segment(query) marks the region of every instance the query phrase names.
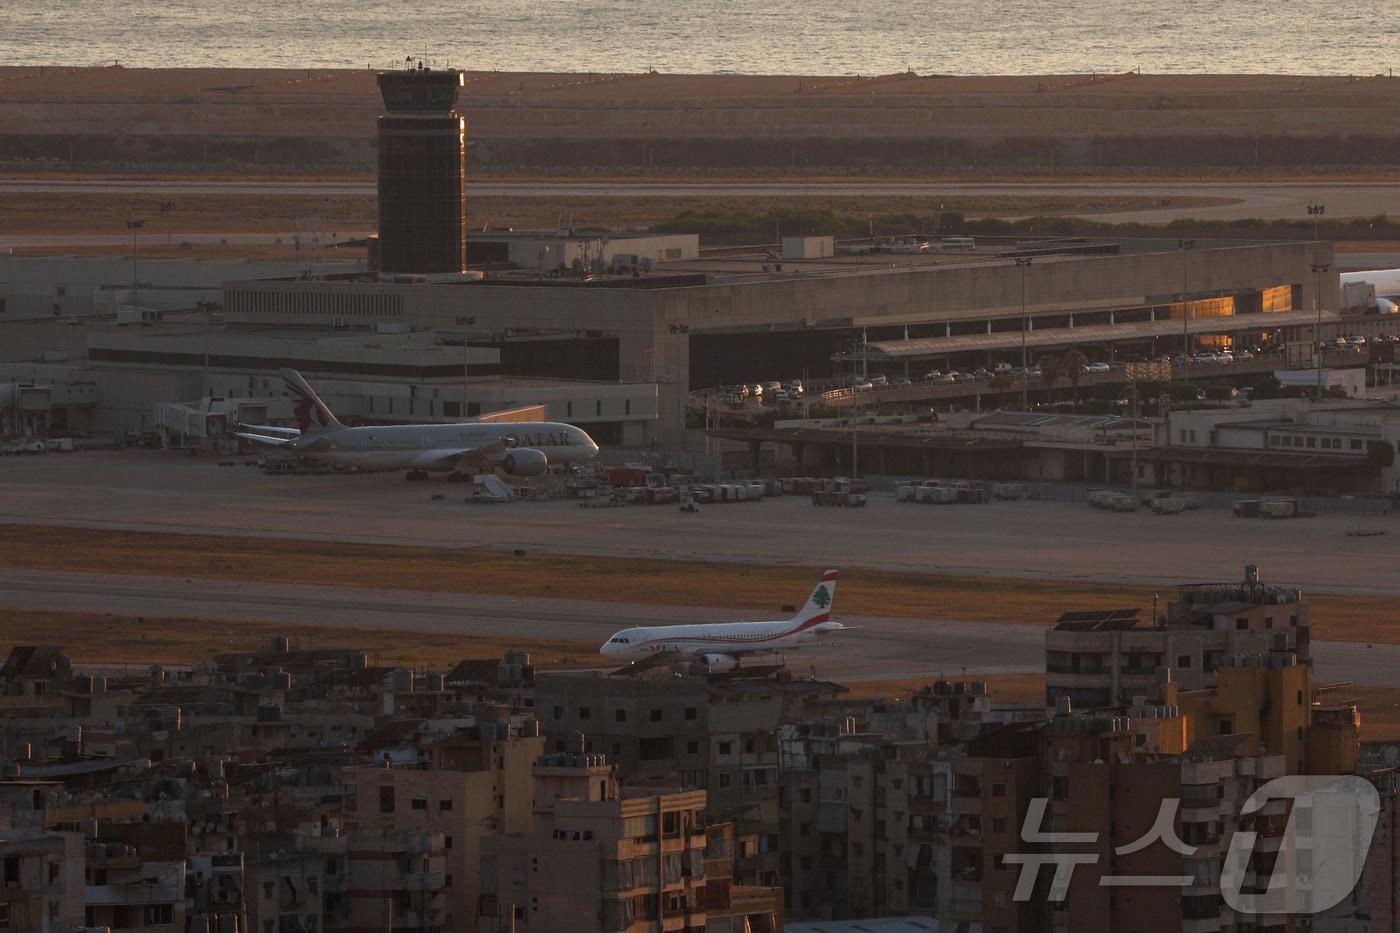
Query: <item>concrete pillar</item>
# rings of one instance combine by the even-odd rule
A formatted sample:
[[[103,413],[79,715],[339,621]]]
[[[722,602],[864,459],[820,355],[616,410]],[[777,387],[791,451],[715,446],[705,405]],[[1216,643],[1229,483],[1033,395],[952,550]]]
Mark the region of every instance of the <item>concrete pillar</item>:
[[[945,322],[945,337],[951,337],[951,322]]]
[[[1116,319],[1114,311],[1110,310],[1109,315],[1109,325],[1116,324]]]
[[[990,335],[993,331],[993,323],[991,319],[988,319],[986,323],[986,333]]]
[[[762,441],[749,441],[748,443],[750,466],[751,471],[755,474],[759,472],[761,459]]]
[[[1075,326],[1074,321],[1074,315],[1070,314],[1068,317],[1068,325],[1071,329]]]

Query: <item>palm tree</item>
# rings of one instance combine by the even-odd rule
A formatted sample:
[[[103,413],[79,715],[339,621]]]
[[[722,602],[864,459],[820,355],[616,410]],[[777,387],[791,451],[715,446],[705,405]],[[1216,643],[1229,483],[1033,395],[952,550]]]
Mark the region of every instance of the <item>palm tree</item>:
[[[1038,362],[1041,383],[1046,392],[1046,398],[1047,404],[1053,402],[1053,388],[1061,369],[1061,362],[1059,358],[1054,356],[1044,356]]]
[[[1078,401],[1078,390],[1085,366],[1088,361],[1086,356],[1077,349],[1071,349],[1064,354],[1062,362],[1068,378],[1072,385],[1074,402],[1077,407]]]

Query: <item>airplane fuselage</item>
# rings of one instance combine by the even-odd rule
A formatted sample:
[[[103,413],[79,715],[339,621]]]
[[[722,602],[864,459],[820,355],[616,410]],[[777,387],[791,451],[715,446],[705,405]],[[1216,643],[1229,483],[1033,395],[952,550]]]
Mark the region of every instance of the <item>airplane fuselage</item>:
[[[485,448],[506,438],[514,438],[513,448],[538,450],[546,455],[550,464],[568,464],[588,461],[596,455],[598,447],[585,432],[571,425],[551,422],[489,423],[468,422],[448,425],[397,425],[348,427],[340,430],[301,435],[291,449],[307,460],[374,470],[417,469],[445,472],[457,469],[455,464],[436,460],[429,452],[447,449]]]
[[[785,651],[815,646],[826,633],[841,628],[840,624],[828,621],[796,632],[790,620],[766,622],[702,624],[631,628],[618,633],[603,647],[603,655],[622,661],[634,661],[659,653],[739,655],[763,652]]]

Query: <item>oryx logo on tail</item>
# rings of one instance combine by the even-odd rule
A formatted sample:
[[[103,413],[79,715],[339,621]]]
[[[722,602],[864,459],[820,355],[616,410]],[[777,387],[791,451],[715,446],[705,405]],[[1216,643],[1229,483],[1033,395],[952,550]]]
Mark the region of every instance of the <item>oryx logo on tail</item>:
[[[294,401],[294,412],[298,426],[303,434],[337,430],[343,426],[300,374],[294,370],[283,368],[280,372],[284,382],[284,388]]]

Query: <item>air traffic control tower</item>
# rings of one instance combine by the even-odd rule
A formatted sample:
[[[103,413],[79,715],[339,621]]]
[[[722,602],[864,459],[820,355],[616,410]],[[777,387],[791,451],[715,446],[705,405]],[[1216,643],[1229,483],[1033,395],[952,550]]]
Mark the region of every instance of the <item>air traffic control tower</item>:
[[[462,273],[466,266],[465,121],[455,107],[464,76],[454,69],[434,70],[419,64],[416,68],[377,74],[386,112],[378,118],[378,269],[383,274]]]

